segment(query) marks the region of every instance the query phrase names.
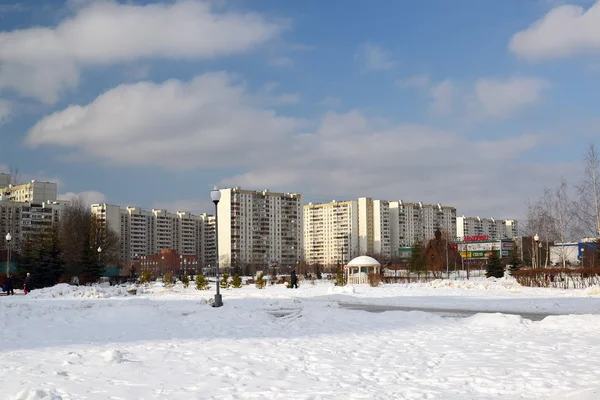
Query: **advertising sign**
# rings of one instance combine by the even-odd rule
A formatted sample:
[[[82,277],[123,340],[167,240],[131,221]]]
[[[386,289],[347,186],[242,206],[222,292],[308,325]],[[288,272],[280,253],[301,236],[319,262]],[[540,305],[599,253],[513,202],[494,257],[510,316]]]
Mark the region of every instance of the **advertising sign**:
[[[511,250],[514,248],[514,242],[502,242],[502,249]]]
[[[502,250],[502,257],[506,257],[510,255],[510,250]]]
[[[489,240],[489,236],[487,235],[479,235],[477,236],[465,236],[463,239],[464,242],[470,242],[485,241]]]

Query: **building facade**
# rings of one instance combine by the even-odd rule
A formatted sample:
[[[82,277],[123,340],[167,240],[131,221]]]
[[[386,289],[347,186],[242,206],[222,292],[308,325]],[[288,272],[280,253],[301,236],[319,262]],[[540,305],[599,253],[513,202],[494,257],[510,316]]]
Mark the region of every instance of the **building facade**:
[[[35,204],[20,202],[0,201],[0,244],[0,248],[6,248],[5,237],[9,232],[12,238],[10,246],[13,251],[20,251],[24,242],[28,238],[34,238],[38,235],[42,235],[53,227],[59,224],[62,213],[67,202],[62,201],[48,202],[44,202],[40,204]]]
[[[14,202],[25,202],[35,204],[41,204],[45,202],[50,202],[57,201],[57,183],[51,182],[44,182],[32,180],[30,183],[15,185],[0,186],[1,199]]]
[[[302,234],[302,195],[295,193],[277,193],[266,190],[260,191],[246,190],[236,187],[220,190],[221,198],[218,204],[218,241],[219,263],[223,266],[236,266],[253,265],[259,267],[266,267],[270,265],[293,266],[302,258],[303,239]]]
[[[493,218],[467,217],[463,216],[457,217],[456,230],[456,235],[459,240],[462,238],[472,236],[480,236],[487,235],[491,240],[506,239],[512,239],[518,237],[518,222],[515,220],[497,220]]]
[[[130,206],[123,208],[119,206],[104,203],[91,205],[91,212],[103,223],[104,227],[112,230],[119,236],[121,244],[121,262],[128,263],[158,254],[162,251],[172,251],[185,257],[194,256],[199,267],[203,267],[216,258],[214,242],[215,242],[214,217],[206,214],[196,215],[181,211],[174,213],[161,209],[144,210],[140,208]]]
[[[304,260],[310,264],[319,264],[324,266],[331,267],[348,262],[359,254],[360,250],[359,217],[359,206],[357,201],[333,201],[329,203],[311,204],[304,206]]]
[[[417,241],[422,242],[430,240],[435,237],[435,231],[439,229],[443,234],[449,236],[451,241],[455,238],[456,227],[457,223],[456,214],[456,208],[439,204],[431,205],[420,203],[406,203],[400,200],[389,203],[390,217],[390,239],[392,251],[395,256],[398,249],[402,248],[411,247]]]

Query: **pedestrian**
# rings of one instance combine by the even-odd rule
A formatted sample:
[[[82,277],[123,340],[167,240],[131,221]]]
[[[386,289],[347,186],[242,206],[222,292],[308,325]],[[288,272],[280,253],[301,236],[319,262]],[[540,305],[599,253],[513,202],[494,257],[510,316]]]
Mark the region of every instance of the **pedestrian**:
[[[6,283],[5,281],[7,291],[7,295],[14,295],[14,284],[12,275],[7,275]]]
[[[297,281],[297,275],[295,270],[292,270],[291,275],[291,288],[298,288]]]
[[[26,294],[30,292],[33,287],[32,286],[32,279],[30,273],[27,273],[24,282],[24,294]]]

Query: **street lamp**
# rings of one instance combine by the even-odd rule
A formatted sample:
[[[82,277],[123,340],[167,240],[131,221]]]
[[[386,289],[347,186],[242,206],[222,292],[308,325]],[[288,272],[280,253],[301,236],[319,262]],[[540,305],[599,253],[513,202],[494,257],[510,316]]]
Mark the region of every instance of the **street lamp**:
[[[6,273],[8,277],[10,270],[10,255],[11,257],[10,248],[10,243],[12,238],[9,232],[6,236],[7,246],[7,262]]]
[[[534,240],[536,244],[535,246],[536,252],[535,256],[536,260],[536,267],[539,267],[540,263],[539,262],[539,239],[540,239],[538,234],[536,233],[534,237]]]
[[[98,258],[98,267],[101,267],[100,257],[101,251],[102,253],[102,249],[100,246],[97,248]]]
[[[215,206],[215,244],[216,260],[215,258],[216,266],[216,292],[213,307],[220,307],[223,305],[222,298],[220,293],[219,270],[219,262],[218,239],[218,204],[221,198],[221,194],[216,185],[211,192],[211,198]]]

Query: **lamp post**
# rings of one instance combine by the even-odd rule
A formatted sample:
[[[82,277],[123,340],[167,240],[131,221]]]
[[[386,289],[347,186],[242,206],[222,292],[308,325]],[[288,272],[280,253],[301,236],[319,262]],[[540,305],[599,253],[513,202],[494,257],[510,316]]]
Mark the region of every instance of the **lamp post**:
[[[103,249],[99,246],[97,249],[98,257],[98,268],[100,269],[101,266],[100,257],[102,250]],[[104,271],[103,271],[101,275],[99,276],[102,276]]]
[[[9,232],[6,236],[7,246],[7,260],[6,273],[8,277],[10,270],[10,255],[11,257],[10,248],[10,243],[12,238]]]
[[[535,255],[536,263],[535,267],[538,268],[540,264],[539,261],[539,246],[538,248],[539,240],[539,235],[536,233],[534,237],[535,245]]]
[[[215,205],[215,248],[216,256],[215,260],[216,266],[216,292],[213,307],[220,307],[223,305],[222,298],[220,293],[219,270],[219,262],[218,239],[218,204],[221,198],[221,194],[216,185],[211,192],[211,199]]]

